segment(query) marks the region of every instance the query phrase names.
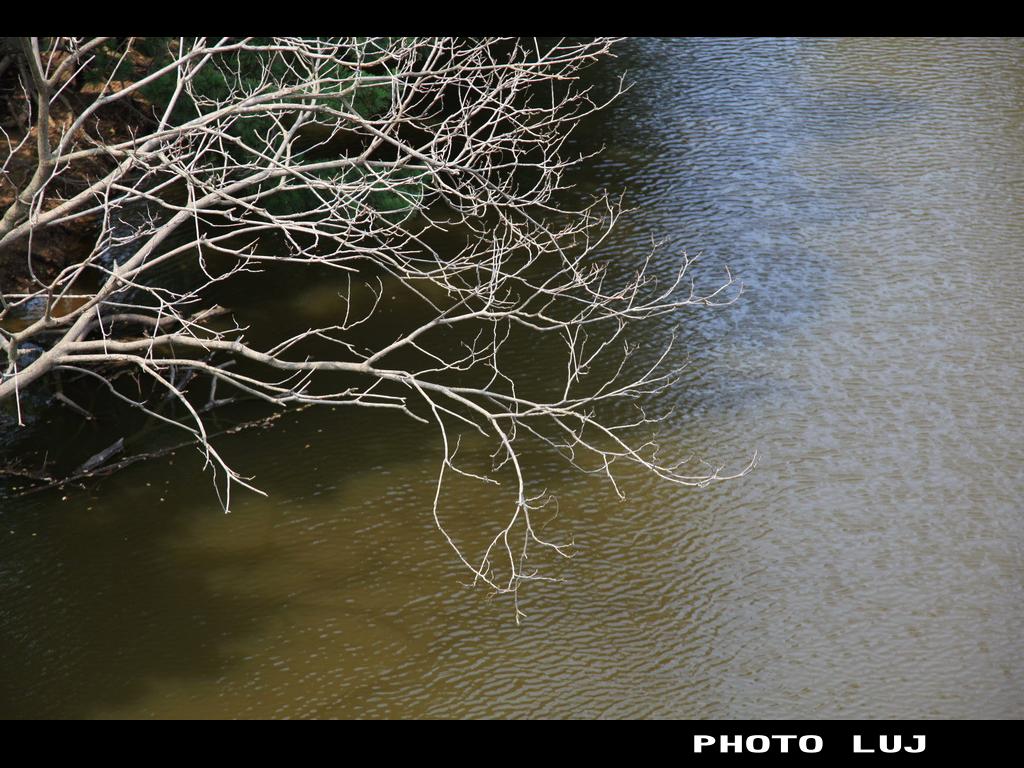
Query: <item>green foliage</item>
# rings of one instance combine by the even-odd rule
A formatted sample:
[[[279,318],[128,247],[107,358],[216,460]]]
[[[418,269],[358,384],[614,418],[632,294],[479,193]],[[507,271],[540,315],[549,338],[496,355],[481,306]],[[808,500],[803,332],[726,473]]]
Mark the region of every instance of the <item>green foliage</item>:
[[[287,52],[259,49],[272,41],[267,38],[256,38],[249,41],[248,47],[210,61],[192,78],[188,93],[181,93],[170,114],[170,123],[180,124],[204,114],[216,103],[234,94],[247,95],[294,85],[295,76]],[[372,117],[386,111],[392,99],[388,86],[361,83],[370,73],[354,70],[338,61],[321,71],[321,78],[332,85],[316,94],[301,92],[287,98],[295,103],[312,98],[343,96],[340,104],[363,117]],[[262,153],[268,149],[277,129],[269,117],[238,116],[228,131],[240,141],[233,151]],[[400,218],[422,195],[423,187],[412,174],[404,174],[401,178],[409,179],[394,191],[381,189],[370,194],[365,202],[380,211]],[[287,188],[270,190],[263,203],[273,214],[301,214],[316,208],[319,203],[314,189]],[[179,42],[177,38],[150,37],[137,39],[134,44],[137,51],[152,60],[150,72],[158,70],[172,62],[177,54]],[[172,70],[141,89],[142,96],[152,105],[156,114],[162,115],[173,98],[177,84],[177,73]],[[309,156],[310,160],[326,157],[338,148],[327,145]],[[353,181],[361,171],[351,169],[340,180],[335,173],[323,175],[341,181]],[[357,43],[364,44],[370,53],[377,54],[384,43]],[[109,59],[117,55],[111,48],[103,53]],[[187,37],[184,41],[186,50],[194,41]],[[98,68],[109,72],[109,66]]]
[[[265,49],[273,42],[268,38],[252,38],[246,47],[227,55],[221,55],[209,61],[192,77],[189,91],[180,98],[172,113],[172,122],[179,124],[202,114],[210,108],[210,102],[226,99],[231,93],[252,94],[262,90],[272,90],[294,84],[294,75],[289,65],[294,63],[287,52]],[[336,81],[331,89],[322,90],[319,95],[324,98],[348,91],[348,106],[361,116],[370,117],[383,111],[390,103],[390,92],[386,87],[359,84],[367,73],[351,69],[338,62],[320,72],[322,78]],[[173,61],[178,45],[175,38],[141,38],[136,41],[136,50],[152,59],[151,71],[160,69]],[[177,82],[175,71],[171,71],[145,87],[141,93],[158,109],[165,109],[174,93]],[[306,92],[293,95],[289,100],[297,102],[318,96]],[[193,44],[194,39],[184,38],[185,49]],[[256,133],[264,125],[251,129]]]

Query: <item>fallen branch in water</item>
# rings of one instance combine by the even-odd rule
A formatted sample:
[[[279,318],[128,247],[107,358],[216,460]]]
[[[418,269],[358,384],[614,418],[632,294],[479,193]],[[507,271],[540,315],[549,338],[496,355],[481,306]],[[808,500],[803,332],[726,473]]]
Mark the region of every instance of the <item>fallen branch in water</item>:
[[[74,485],[84,489],[83,482],[109,476],[137,463],[165,457],[174,454],[179,450],[195,446],[193,441],[182,441],[159,449],[132,454],[116,462],[99,464],[91,468],[82,467],[67,475],[53,475],[13,465],[0,467],[0,477],[6,476],[22,478],[38,484],[30,488],[19,489],[0,498],[19,498],[50,490],[59,489]],[[279,412],[240,423],[231,427],[210,433],[210,439],[231,435],[258,428],[266,429],[287,414],[283,412]],[[300,412],[311,406],[305,405],[293,409],[291,413]]]

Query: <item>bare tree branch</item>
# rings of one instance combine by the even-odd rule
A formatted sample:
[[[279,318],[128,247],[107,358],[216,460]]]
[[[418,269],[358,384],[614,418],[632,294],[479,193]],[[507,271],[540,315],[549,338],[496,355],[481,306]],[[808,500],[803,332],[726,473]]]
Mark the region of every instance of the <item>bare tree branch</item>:
[[[690,274],[694,260],[684,256],[670,281],[659,280],[650,257],[624,278],[594,256],[622,211],[620,201],[603,194],[577,210],[559,206],[568,170],[589,157],[567,155],[566,140],[580,120],[604,107],[580,79],[582,69],[611,52],[613,40],[539,42],[531,39],[359,38],[175,38],[145,59],[135,38],[28,38],[5,57],[20,56],[24,122],[7,132],[5,170],[34,147],[34,157],[0,223],[0,259],[23,259],[32,284],[24,290],[4,290],[0,322],[32,307],[42,307],[16,331],[0,324],[0,351],[6,358],[0,400],[20,398],[55,370],[75,371],[94,378],[125,402],[188,433],[212,468],[224,510],[229,510],[233,485],[259,490],[227,464],[212,444],[203,413],[218,403],[217,388],[272,403],[388,408],[437,426],[444,448],[432,514],[438,528],[475,581],[512,594],[526,581],[545,579],[524,564],[534,545],[568,557],[571,547],[540,537],[534,517],[549,497],[529,495],[521,444],[538,439],[581,470],[615,479],[617,462],[634,464],[678,485],[701,486],[737,474],[661,458],[655,441],[630,437],[658,421],[641,411],[634,422],[606,421],[612,402],[639,403],[673,384],[669,350],[640,370],[627,331],[636,321],[735,300],[733,276],[709,293],[697,292]],[[227,311],[209,306],[210,288],[245,275],[287,265],[335,269],[347,282],[337,323],[300,332],[265,349],[252,345]],[[495,484],[503,471],[515,478],[511,510],[482,554],[466,552],[442,521],[442,489],[452,473]],[[565,366],[554,397],[527,397],[523,373],[507,357],[509,339],[518,332],[564,342]],[[33,271],[33,244],[51,229],[95,221],[93,246],[44,279]],[[385,291],[403,291],[427,320],[369,348],[352,334],[379,316]],[[495,443],[495,472],[486,476],[455,465],[461,428],[472,428]],[[175,416],[118,389],[108,372],[132,368],[178,406]],[[149,117],[111,136],[103,121],[129,107]],[[208,403],[197,402],[186,383],[211,381]],[[439,248],[438,232],[461,232],[461,246]],[[160,277],[173,264],[192,277],[182,285]],[[335,350],[335,356],[310,358],[309,341]]]

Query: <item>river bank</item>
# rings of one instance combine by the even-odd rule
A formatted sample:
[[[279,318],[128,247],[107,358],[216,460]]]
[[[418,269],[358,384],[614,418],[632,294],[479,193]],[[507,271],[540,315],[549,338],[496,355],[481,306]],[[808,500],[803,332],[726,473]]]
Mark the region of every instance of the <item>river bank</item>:
[[[97,215],[88,215],[34,232],[29,245],[29,238],[22,238],[0,249],[0,291],[6,294],[28,292],[53,279],[64,267],[88,254],[95,246],[99,223]],[[39,139],[29,75],[18,52],[0,50],[0,125],[8,145],[16,150],[10,153],[0,176],[0,216],[10,208],[37,170],[39,163]],[[71,78],[49,106],[49,143],[55,145],[102,89],[120,90],[146,74],[152,65],[152,57],[134,50],[119,69],[120,79],[107,83],[91,82],[81,76]],[[128,140],[152,121],[152,104],[140,93],[99,112],[88,128],[94,140],[100,137],[112,144]],[[55,170],[42,202],[31,201],[38,213],[50,210],[83,189],[109,169],[111,161],[101,156]],[[59,55],[50,63],[56,68],[62,63]]]

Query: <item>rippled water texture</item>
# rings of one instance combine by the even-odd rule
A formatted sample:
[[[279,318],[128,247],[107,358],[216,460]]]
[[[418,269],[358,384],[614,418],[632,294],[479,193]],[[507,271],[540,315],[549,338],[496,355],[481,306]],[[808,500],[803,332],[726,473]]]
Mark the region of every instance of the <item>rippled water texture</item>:
[[[605,156],[577,180],[581,188],[625,189],[632,213],[606,248],[610,259],[637,260],[656,237],[667,274],[680,250],[705,253],[700,279],[715,281],[727,263],[745,284],[740,302],[648,328],[652,345],[678,331],[691,363],[682,385],[661,404],[676,406],[663,442],[728,466],[741,466],[756,449],[761,463],[750,476],[701,491],[676,489],[635,474],[624,483],[629,501],[538,456],[536,475],[563,501],[552,534],[574,536],[581,552],[572,562],[548,564],[566,581],[524,589],[525,623],[516,628],[508,601],[470,589],[428,515],[438,457],[437,435],[417,425],[372,414],[304,413],[267,432],[224,440],[224,452],[271,493],[268,499],[246,497],[225,517],[190,455],[132,468],[84,493],[38,495],[3,504],[0,516],[0,713],[9,716],[322,716],[1024,717],[1024,521],[1024,367],[1021,263],[1024,251],[1024,41],[635,40],[592,74],[602,90],[625,68],[636,86],[576,138],[579,149],[606,143]],[[461,530],[487,531],[506,510],[472,486],[455,485],[447,506]],[[295,304],[315,313],[320,300],[314,290]]]

